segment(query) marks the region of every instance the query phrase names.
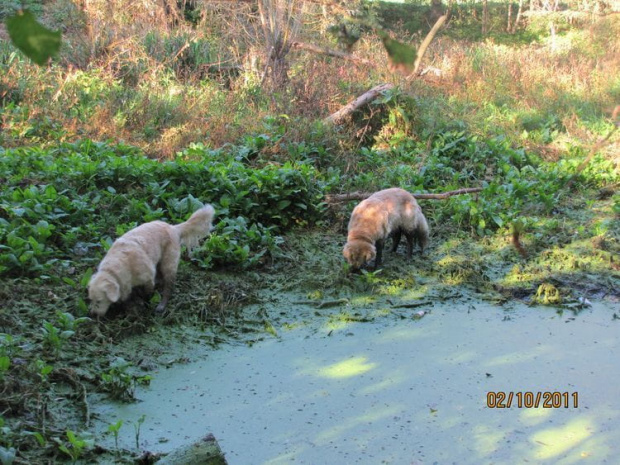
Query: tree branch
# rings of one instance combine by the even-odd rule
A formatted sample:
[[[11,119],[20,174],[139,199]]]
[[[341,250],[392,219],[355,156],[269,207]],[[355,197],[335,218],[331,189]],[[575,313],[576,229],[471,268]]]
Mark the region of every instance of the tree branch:
[[[377,86],[371,89],[326,118],[324,120],[325,123],[338,124],[347,116],[357,109],[380,96],[383,92],[393,88],[395,86],[390,83],[385,83]]]
[[[317,46],[315,45],[299,42],[292,42],[292,47],[320,54],[337,57],[345,60],[350,61],[357,63],[374,67],[378,67],[376,63],[370,60],[359,57],[339,51]]]
[[[481,192],[483,188],[463,188],[457,190],[434,194],[420,194],[418,193],[412,194],[415,199],[444,199],[452,196],[466,194]],[[366,192],[352,192],[354,193],[338,194],[327,194],[326,199],[327,203],[333,203],[344,202],[354,200],[364,200],[374,193]]]
[[[407,80],[410,80],[417,76],[420,67],[421,61],[428,47],[432,41],[439,30],[443,25],[447,19],[448,15],[446,14],[440,17],[439,17],[432,29],[429,32],[420,46],[418,50],[417,55],[412,73],[407,77]]]

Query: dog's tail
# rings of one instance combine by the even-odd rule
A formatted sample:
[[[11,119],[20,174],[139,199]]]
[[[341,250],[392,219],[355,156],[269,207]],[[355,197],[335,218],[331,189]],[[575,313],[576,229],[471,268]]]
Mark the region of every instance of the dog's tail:
[[[212,230],[212,222],[215,212],[214,208],[209,204],[207,204],[192,214],[192,215],[188,220],[183,223],[173,226],[179,235],[181,244],[186,246],[189,251],[198,246],[200,240],[206,236]]]

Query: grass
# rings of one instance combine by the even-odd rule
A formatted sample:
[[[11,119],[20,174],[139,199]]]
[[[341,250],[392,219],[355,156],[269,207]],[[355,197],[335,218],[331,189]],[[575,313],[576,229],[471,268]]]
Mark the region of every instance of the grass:
[[[188,21],[170,20],[164,10],[136,11],[131,20],[120,14],[125,2],[111,2],[115,15],[105,17],[96,7],[91,18],[95,41],[84,40],[85,18],[68,1],[30,2],[48,25],[63,25],[66,46],[59,61],[43,69],[29,64],[5,41],[0,41],[0,277],[0,300],[10,312],[0,312],[0,452],[31,462],[68,459],[96,460],[96,451],[87,434],[91,393],[130,400],[138,383],[148,383],[148,367],[183,361],[184,352],[233,340],[251,343],[277,333],[264,311],[270,292],[295,291],[312,301],[349,300],[354,313],[333,319],[362,318],[355,309],[382,299],[449,299],[463,291],[499,303],[514,299],[572,307],[579,298],[617,297],[620,246],[619,141],[617,132],[580,173],[576,170],[593,145],[613,129],[609,112],[620,97],[618,34],[620,23],[615,15],[559,26],[554,36],[533,20],[514,35],[501,32],[504,10],[493,16],[493,32],[481,38],[478,25],[462,10],[432,45],[424,63],[440,70],[410,81],[387,72],[385,55],[376,36],[363,35],[354,52],[379,63],[378,69],[360,68],[329,58],[291,51],[289,85],[275,91],[260,87],[260,50],[240,31],[247,18],[242,10],[229,12],[224,24],[220,12],[206,11]],[[138,297],[112,309],[100,324],[88,319],[85,286],[97,263],[115,238],[141,222],[162,219],[175,223],[184,220],[202,200],[213,203],[218,213],[215,232],[191,258],[182,261],[167,320],[152,316],[152,303]],[[432,230],[430,250],[407,263],[402,252],[387,255],[383,270],[350,275],[341,254],[352,204],[326,205],[325,194],[361,190],[370,191],[398,185],[413,192],[438,192],[465,187],[482,187],[480,194],[420,202]],[[323,126],[321,119],[378,82],[396,82],[397,88],[338,128]],[[415,24],[398,24],[401,15],[383,4],[385,25],[420,43]],[[333,40],[316,29],[306,30],[302,39],[335,47]],[[249,66],[223,75],[208,64],[219,61]],[[516,228],[527,256],[521,256],[510,240]],[[321,15],[311,11],[316,24],[322,25]],[[125,457],[135,457],[138,451],[122,451]],[[127,340],[136,335],[141,347]]]

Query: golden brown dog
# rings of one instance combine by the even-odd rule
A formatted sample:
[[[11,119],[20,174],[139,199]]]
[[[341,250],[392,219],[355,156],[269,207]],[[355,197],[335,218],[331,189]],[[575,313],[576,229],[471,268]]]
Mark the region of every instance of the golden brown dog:
[[[414,197],[405,190],[398,188],[390,188],[375,193],[356,206],[352,213],[348,227],[348,237],[343,252],[344,257],[354,270],[375,258],[374,269],[378,268],[381,264],[384,241],[387,237],[392,236],[394,243],[392,251],[396,250],[402,234],[407,238],[407,257],[411,257],[415,240],[420,246],[423,252],[428,243],[429,231],[427,222],[421,210]]]
[[[170,225],[162,221],[155,221],[143,224],[131,230],[116,240],[100,263],[97,271],[91,278],[88,287],[90,302],[90,313],[96,315],[104,315],[112,303],[126,300],[135,286],[143,286],[147,292],[152,293],[155,288],[155,281],[158,270],[161,275],[163,286],[162,299],[156,308],[157,313],[163,312],[172,292],[183,245],[190,251],[197,246],[200,240],[210,232],[215,209],[210,205],[206,205],[195,212],[186,222],[176,225]]]

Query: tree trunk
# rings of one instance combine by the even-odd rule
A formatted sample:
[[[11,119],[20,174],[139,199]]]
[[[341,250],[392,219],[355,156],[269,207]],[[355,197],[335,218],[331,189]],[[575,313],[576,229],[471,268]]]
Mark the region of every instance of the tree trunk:
[[[511,33],[512,31],[512,1],[510,1],[508,6],[507,19],[507,23],[506,32]]]
[[[407,79],[409,80],[416,76],[420,67],[421,61],[426,52],[427,49],[430,44],[439,30],[443,25],[449,16],[447,15],[440,16],[419,47],[414,65],[414,69]]]
[[[286,57],[297,34],[300,27],[299,16],[302,12],[304,2],[300,0],[258,0],[258,8],[265,44],[265,48],[267,57],[265,69],[261,80],[263,84],[269,79],[274,87],[280,87],[288,81],[288,65]]]
[[[523,10],[523,6],[524,0],[519,0],[519,5],[517,13],[515,20],[513,24],[512,31],[513,35],[516,31],[519,25],[521,18]]]

